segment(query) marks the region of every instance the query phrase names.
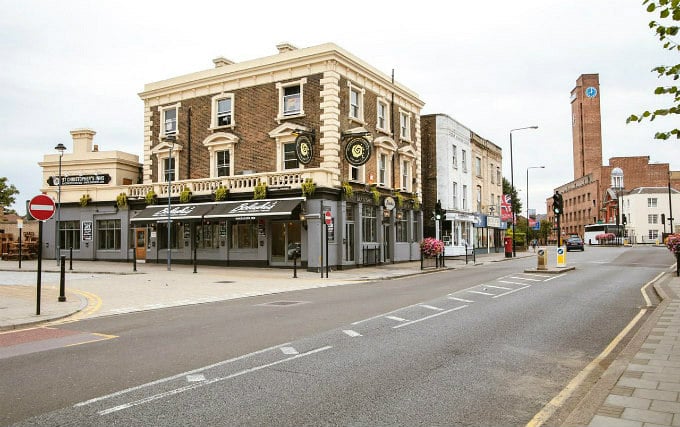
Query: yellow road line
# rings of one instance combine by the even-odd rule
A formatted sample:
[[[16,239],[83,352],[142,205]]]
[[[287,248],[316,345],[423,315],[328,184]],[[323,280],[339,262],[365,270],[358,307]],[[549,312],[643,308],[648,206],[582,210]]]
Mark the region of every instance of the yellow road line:
[[[592,371],[604,360],[605,360],[614,349],[646,313],[647,309],[643,308],[600,354],[575,377],[569,382],[565,388],[538,412],[526,425],[526,427],[537,427],[543,425],[571,396],[574,392],[585,380]],[[660,278],[665,273],[660,273],[641,288],[642,293],[648,306],[652,306],[649,298],[646,294],[646,289]]]
[[[71,289],[68,291],[83,296],[87,300],[87,304],[85,308],[69,317],[64,319],[61,319],[51,323],[51,324],[55,324],[68,323],[78,321],[90,316],[99,310],[100,310],[103,303],[102,299],[97,295],[86,291],[75,289]]]
[[[96,339],[94,339],[77,343],[71,344],[64,346],[67,347],[76,346],[90,343],[117,338],[118,338],[118,336],[98,333],[90,333],[90,335],[94,335],[102,338]]]

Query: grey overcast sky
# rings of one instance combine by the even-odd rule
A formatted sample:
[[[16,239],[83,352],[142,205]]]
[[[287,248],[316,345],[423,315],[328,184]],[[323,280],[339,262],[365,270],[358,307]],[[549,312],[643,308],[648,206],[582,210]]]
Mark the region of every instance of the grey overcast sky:
[[[509,129],[538,125],[539,129],[513,133],[514,181],[523,202],[526,197],[526,175],[528,166],[546,166],[530,171],[530,207],[543,214],[552,189],[573,179],[570,92],[580,74],[600,74],[604,163],[612,156],[649,155],[652,162],[670,162],[672,170],[680,170],[680,141],[659,142],[653,139],[654,132],[678,125],[668,120],[626,125],[625,118],[644,109],[667,106],[669,100],[652,94],[659,81],[650,71],[656,65],[678,63],[678,56],[663,50],[647,25],[653,16],[645,12],[640,0],[580,0],[394,1],[344,0],[340,2],[298,1],[144,1],[0,0],[0,127],[2,131],[0,173],[20,190],[14,209],[25,214],[24,202],[40,192],[41,171],[37,163],[61,141],[72,151],[70,130],[88,126],[96,131],[95,141],[102,150],[121,150],[143,156],[143,104],[137,95],[147,83],[213,67],[212,58],[222,56],[238,62],[276,54],[275,44],[285,41],[302,48],[332,41],[387,74],[394,68],[396,80],[414,90],[426,104],[422,113],[444,113],[503,148],[505,178],[510,178]]]

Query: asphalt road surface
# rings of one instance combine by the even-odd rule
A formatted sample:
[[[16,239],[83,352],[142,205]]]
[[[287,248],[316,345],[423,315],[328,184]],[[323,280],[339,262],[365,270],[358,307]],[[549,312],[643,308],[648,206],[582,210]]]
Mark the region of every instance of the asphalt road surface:
[[[50,343],[26,341],[21,354],[0,354],[0,422],[4,425],[516,425],[524,425],[615,338],[646,303],[639,289],[675,261],[664,248],[586,248],[586,252],[568,253],[568,260],[577,270],[561,275],[523,274],[525,267],[535,267],[533,258],[367,284],[318,289],[80,321],[35,333],[55,334]]]

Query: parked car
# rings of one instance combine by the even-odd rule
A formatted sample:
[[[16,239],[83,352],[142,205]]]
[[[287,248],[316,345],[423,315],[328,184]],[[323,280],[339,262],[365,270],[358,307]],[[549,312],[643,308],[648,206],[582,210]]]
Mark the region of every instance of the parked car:
[[[579,237],[571,237],[567,239],[566,244],[566,250],[568,251],[573,250],[577,250],[584,251],[584,244],[583,240]]]

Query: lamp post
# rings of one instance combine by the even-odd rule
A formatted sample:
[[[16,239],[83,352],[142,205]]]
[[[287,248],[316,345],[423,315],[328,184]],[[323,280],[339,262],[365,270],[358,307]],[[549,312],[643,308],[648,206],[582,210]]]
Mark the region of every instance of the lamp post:
[[[512,132],[516,131],[528,129],[537,129],[539,126],[529,126],[526,127],[511,129],[509,134],[510,138],[510,150],[511,172],[511,189],[514,190],[514,176],[513,155]],[[515,199],[511,199],[512,225],[512,256],[514,257],[516,256],[515,241],[515,213],[513,204]]]
[[[544,166],[529,166],[531,167],[527,167],[526,174],[526,198],[527,208],[526,206],[527,214],[527,233],[528,235],[529,225],[529,218],[530,220],[529,211],[529,170],[531,169],[535,169],[539,168],[542,169],[546,167]]]
[[[169,150],[168,165],[166,169],[166,175],[168,183],[168,201],[167,224],[167,270],[171,271],[171,233],[172,229],[171,210],[171,194],[172,176],[175,172],[175,163],[173,160],[173,150],[176,139],[175,135],[169,135],[164,138],[164,141],[171,143]],[[170,171],[172,165],[172,174]]]
[[[58,266],[60,263],[60,212],[61,204],[60,200],[61,196],[62,174],[62,159],[64,152],[67,148],[61,143],[54,147],[59,153],[58,180],[58,190],[57,211],[56,234],[56,261]]]

